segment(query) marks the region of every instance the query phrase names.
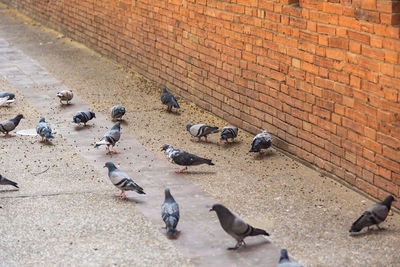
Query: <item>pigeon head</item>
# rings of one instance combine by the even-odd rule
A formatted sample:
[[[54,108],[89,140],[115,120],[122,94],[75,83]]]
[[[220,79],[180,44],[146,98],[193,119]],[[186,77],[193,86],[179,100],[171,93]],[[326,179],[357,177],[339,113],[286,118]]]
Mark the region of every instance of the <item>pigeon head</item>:
[[[115,163],[110,162],[106,162],[104,167],[107,167],[109,171],[111,171],[117,168],[116,167],[114,164]]]
[[[186,129],[187,127],[187,131],[189,131],[192,126],[192,124],[187,124]]]
[[[173,146],[170,146],[172,145],[166,144],[162,146],[161,151],[165,151],[169,148]]]
[[[21,114],[18,114],[15,118],[15,119],[20,120],[25,117]]]
[[[228,209],[224,206],[221,204],[214,204],[210,210],[208,211],[215,211],[217,214],[222,213],[228,211]]]
[[[93,118],[97,118],[96,117],[94,112],[90,112],[90,113]]]
[[[39,123],[45,122],[45,118],[43,116],[41,119],[40,117]]]
[[[279,262],[281,262],[283,260],[288,259],[286,260],[290,259],[288,257],[288,253],[287,249],[281,249],[281,254]]]
[[[390,195],[386,197],[382,203],[384,205],[388,208],[388,211],[391,207],[391,205],[393,201],[396,201],[392,195]]]
[[[15,95],[12,93],[8,93],[8,100],[11,100],[15,98]]]
[[[167,88],[163,88],[163,93],[167,93]]]
[[[170,191],[169,187],[168,189],[167,187],[165,190],[165,199],[169,199],[174,200],[174,199],[171,194]]]

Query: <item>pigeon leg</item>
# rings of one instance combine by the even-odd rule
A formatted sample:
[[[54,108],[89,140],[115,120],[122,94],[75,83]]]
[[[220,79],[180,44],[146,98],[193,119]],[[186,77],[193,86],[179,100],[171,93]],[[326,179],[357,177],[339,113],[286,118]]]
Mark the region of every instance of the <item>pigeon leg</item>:
[[[186,166],[185,168],[179,171],[176,171],[176,173],[184,173],[186,169],[187,171],[188,167]]]
[[[127,199],[127,197],[124,190],[123,192],[122,190],[122,199]]]
[[[115,196],[120,197],[121,197],[121,193],[119,194],[115,194]]]
[[[378,229],[379,230],[383,230],[383,228],[379,227],[379,224],[376,224],[376,226]]]
[[[106,152],[107,155],[111,154],[111,152],[108,146],[106,146],[107,154]]]
[[[118,153],[114,147],[113,148],[113,149],[112,153],[117,154],[118,154]],[[110,152],[111,152],[111,151],[110,150]]]
[[[208,136],[204,136],[206,144],[208,142],[207,137]]]

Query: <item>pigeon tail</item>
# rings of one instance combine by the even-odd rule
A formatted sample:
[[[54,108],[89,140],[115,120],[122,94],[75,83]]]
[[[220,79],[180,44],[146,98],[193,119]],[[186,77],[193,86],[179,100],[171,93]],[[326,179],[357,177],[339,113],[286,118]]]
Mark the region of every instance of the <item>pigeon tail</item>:
[[[253,236],[262,235],[268,236],[271,235],[264,230],[256,228],[253,227],[251,232],[250,232],[249,236]]]
[[[142,188],[139,188],[134,191],[137,192],[139,194],[146,194],[143,190]]]
[[[48,139],[54,139],[54,137],[51,132],[49,132],[45,134],[45,138]]]
[[[281,249],[281,255],[279,261],[279,263],[286,261],[290,260],[289,259],[288,255],[288,251],[285,249]]]
[[[379,222],[373,222],[368,220],[370,213],[369,211],[366,211],[352,224],[350,229],[349,232],[359,232],[365,227],[370,226],[377,223]]]
[[[211,133],[218,133],[219,132],[218,127],[211,127]]]
[[[0,179],[0,184],[5,185],[9,185],[13,186],[17,188],[19,188],[16,182],[11,181],[5,178],[0,175],[1,181]]]
[[[212,166],[216,165],[212,162],[212,160],[205,159],[206,163],[207,164]]]
[[[174,97],[172,99],[173,107],[179,109],[177,108],[181,108],[180,107],[178,103]]]

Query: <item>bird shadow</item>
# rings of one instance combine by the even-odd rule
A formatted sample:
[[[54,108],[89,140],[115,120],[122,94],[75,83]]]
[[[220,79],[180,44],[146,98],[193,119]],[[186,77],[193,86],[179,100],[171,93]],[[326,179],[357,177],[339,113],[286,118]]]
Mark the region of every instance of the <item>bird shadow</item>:
[[[242,143],[241,141],[237,141],[226,143],[222,141],[218,142],[218,145],[222,146],[224,148],[229,148],[238,146]]]
[[[9,135],[1,135],[1,138],[5,139],[14,138],[17,136],[15,135],[7,134]]]
[[[397,233],[398,231],[388,228],[380,227],[381,229],[374,228],[372,229],[357,233],[351,233],[350,236],[354,238],[361,238],[366,236],[381,235],[392,235],[393,233]]]
[[[186,171],[182,174],[198,175],[211,174],[216,174],[216,172],[214,171]]]
[[[276,155],[276,153],[270,150],[265,151],[259,152],[254,157],[255,160],[263,160],[265,158],[271,158]]]
[[[93,127],[95,127],[95,125],[89,124],[85,125],[75,125],[74,129],[76,130],[74,131],[79,131],[92,128]]]
[[[141,204],[146,202],[135,198],[129,197],[127,197],[126,201],[132,202],[137,204]]]
[[[39,140],[38,142],[44,145],[51,146],[55,146],[53,142],[44,140]]]
[[[177,111],[168,111],[165,109],[161,110],[161,112],[162,112],[173,115],[178,116],[182,115],[181,114],[180,112],[176,110]]]
[[[239,248],[234,250],[230,249],[228,249],[226,250],[232,251],[236,251],[238,253],[246,253],[250,251],[255,250],[267,244],[268,244],[272,243],[270,241],[265,239],[266,240],[261,240],[250,244],[246,244],[246,246],[243,246]]]
[[[18,188],[14,188],[12,189],[8,189],[0,190],[0,193],[4,193],[9,192],[19,191],[19,189]]]
[[[112,120],[113,123],[120,122],[120,124],[126,126],[130,124],[125,120],[123,119],[119,120]]]
[[[64,103],[60,103],[59,107],[62,108],[64,108],[65,109],[74,107],[75,104],[71,103],[68,104]]]

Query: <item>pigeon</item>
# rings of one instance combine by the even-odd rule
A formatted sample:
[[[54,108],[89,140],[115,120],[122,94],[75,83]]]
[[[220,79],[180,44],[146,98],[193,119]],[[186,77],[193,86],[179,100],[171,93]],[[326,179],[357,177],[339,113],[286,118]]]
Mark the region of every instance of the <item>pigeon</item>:
[[[41,118],[39,121],[39,122],[36,127],[36,131],[38,135],[42,137],[42,142],[45,138],[45,141],[49,141],[50,139],[54,139],[54,137],[52,134],[52,130],[48,123],[45,122],[45,118]]]
[[[161,150],[163,151],[170,161],[178,165],[185,166],[187,166],[185,168],[181,170],[176,172],[177,173],[182,173],[186,170],[187,170],[188,166],[206,164],[211,165],[215,165],[211,160],[199,157],[193,154],[186,152],[186,151],[173,148],[171,145],[165,144],[167,145],[163,145]]]
[[[368,227],[368,230],[371,225],[376,225],[378,229],[382,228],[379,228],[379,224],[383,222],[386,218],[391,208],[392,201],[396,201],[393,196],[389,195],[382,202],[375,204],[371,206],[353,223],[349,232],[360,232],[363,228]]]
[[[116,196],[120,197],[123,199],[127,199],[125,192],[126,191],[134,191],[138,193],[139,194],[145,194],[142,187],[141,187],[137,184],[125,173],[120,170],[111,162],[106,162],[104,167],[108,167],[108,175],[110,179],[114,186],[115,186],[122,191],[121,194],[117,194]]]
[[[261,133],[256,135],[253,140],[252,143],[251,148],[249,152],[261,152],[261,149],[267,149],[272,145],[272,141],[270,136],[268,132],[265,130]]]
[[[111,129],[105,133],[103,137],[100,141],[96,143],[94,147],[96,148],[102,145],[106,145],[107,153],[107,154],[112,153],[114,153],[116,154],[117,152],[114,147],[117,142],[119,141],[120,137],[120,122],[117,122]],[[113,152],[109,149],[110,144],[113,148]]]
[[[120,105],[115,105],[117,106],[113,106],[110,111],[112,119],[115,120],[121,120],[123,115],[124,115],[126,111],[124,107]]]
[[[0,185],[11,185],[17,188],[19,188],[16,182],[11,181],[7,179],[3,176],[0,173]]]
[[[0,92],[0,98],[3,98],[8,97],[7,100],[11,100],[15,99],[15,94],[8,92]]]
[[[177,232],[176,228],[179,221],[180,216],[179,213],[179,206],[171,194],[169,189],[167,187],[165,190],[165,199],[163,204],[162,205],[161,212],[162,218],[165,223],[167,231],[166,230],[166,235],[170,237],[176,234]]]
[[[15,117],[15,118],[8,120],[7,120],[0,122],[0,132],[4,133],[6,136],[9,135],[9,132],[15,129],[18,125],[21,119],[24,118],[22,114],[20,114]]]
[[[278,265],[277,267],[302,267],[302,265],[296,262],[291,261],[288,256],[288,251],[285,249],[281,249],[281,254]]]
[[[2,106],[8,104],[8,105],[14,102],[15,100],[15,95],[13,93],[5,92],[0,92],[0,106]]]
[[[86,125],[86,123],[90,120],[96,117],[94,112],[86,111],[77,111],[73,117],[73,122],[78,124],[83,123],[85,127]]]
[[[236,138],[238,134],[238,128],[233,126],[226,126],[228,127],[224,127],[221,132],[221,140],[225,140],[226,144],[229,144],[228,139],[232,139],[232,142],[234,142],[234,138]]]
[[[168,92],[166,88],[164,88],[161,96],[161,100],[162,104],[163,104],[168,106],[167,111],[170,112],[172,111],[172,107],[176,108],[176,109],[180,108],[180,107],[177,101],[174,96],[170,93]]]
[[[207,142],[207,135],[219,132],[218,127],[212,127],[205,124],[198,124],[194,125],[190,124],[187,124],[186,128],[192,136],[197,137],[199,142],[201,141],[201,137],[204,137],[206,142]]]
[[[64,90],[59,92],[58,91],[57,95],[60,99],[60,103],[63,104],[62,100],[63,101],[66,101],[66,104],[70,104],[69,102],[73,97],[73,92],[70,90]]]
[[[228,249],[232,250],[237,249],[243,245],[246,245],[243,239],[249,236],[254,236],[261,235],[270,236],[266,231],[261,229],[255,228],[246,223],[242,220],[231,213],[231,211],[224,206],[220,204],[214,204],[210,210],[216,212],[221,225],[225,232],[232,236],[237,242],[236,246]]]

